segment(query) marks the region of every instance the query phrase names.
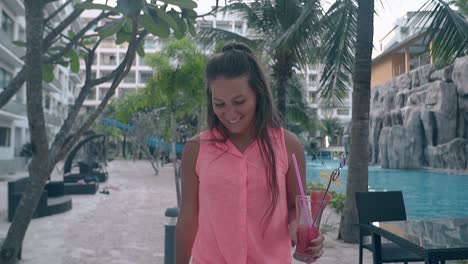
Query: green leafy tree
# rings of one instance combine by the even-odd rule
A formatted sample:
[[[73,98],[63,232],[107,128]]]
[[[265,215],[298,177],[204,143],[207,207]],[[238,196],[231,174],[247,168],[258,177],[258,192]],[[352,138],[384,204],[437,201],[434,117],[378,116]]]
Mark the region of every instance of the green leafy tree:
[[[299,76],[295,74],[287,83],[288,97],[288,101],[286,107],[285,126],[297,135],[298,135],[304,145],[308,145],[309,140],[304,138],[299,135],[306,134],[306,138],[308,138],[312,135],[314,135],[320,123],[316,114],[313,113],[311,108],[309,108],[305,100],[304,93],[304,82]]]
[[[205,56],[196,49],[192,42],[187,39],[182,39],[177,41],[171,42],[167,48],[161,52],[149,55],[146,62],[154,69],[154,77],[148,81],[146,88],[145,86],[146,100],[145,105],[152,107],[164,107],[169,119],[169,125],[164,133],[172,145],[171,159],[173,163],[176,183],[176,188],[178,205],[180,206],[180,190],[178,182],[178,169],[175,146],[177,139],[177,118],[181,118],[197,111],[201,113],[204,91],[204,81],[203,79],[206,60]]]
[[[142,0],[118,0],[116,7],[103,4],[96,4],[89,0],[79,3],[68,1],[45,17],[44,7],[54,1],[25,0],[26,43],[16,43],[26,46],[25,64],[0,94],[0,108],[4,106],[18,91],[22,85],[26,82],[27,111],[33,154],[29,169],[30,179],[24,191],[0,253],[0,263],[14,263],[32,216],[37,206],[40,195],[54,167],[65,155],[102,112],[121,81],[131,68],[136,52],[142,56],[144,38],[149,33],[161,37],[168,37],[172,29],[176,37],[181,37],[188,31],[195,35],[194,27],[196,12],[192,10],[197,6],[193,0],[175,1],[154,1],[150,4]],[[53,81],[53,67],[58,64],[68,66],[76,73],[79,69],[79,58],[85,59],[85,80],[76,99],[58,133],[50,145],[47,137],[43,106],[42,81]],[[128,41],[127,53],[121,63],[108,75],[98,78],[93,78],[91,72],[95,52],[102,40],[115,36],[117,45]],[[111,87],[96,110],[89,115],[82,125],[72,134],[72,128],[85,99],[93,87],[105,82],[111,82]],[[103,12],[77,32],[66,32],[67,28],[78,19],[84,9],[97,9]],[[57,15],[68,6],[72,6],[73,11],[57,23]],[[107,22],[96,30],[97,34],[85,35],[88,31],[100,21]]]
[[[321,120],[322,126],[321,125],[321,130],[326,137],[327,135],[330,139],[330,143],[331,145],[335,145],[338,143],[338,139],[340,136],[343,130],[343,126],[338,119],[334,118],[327,118]]]

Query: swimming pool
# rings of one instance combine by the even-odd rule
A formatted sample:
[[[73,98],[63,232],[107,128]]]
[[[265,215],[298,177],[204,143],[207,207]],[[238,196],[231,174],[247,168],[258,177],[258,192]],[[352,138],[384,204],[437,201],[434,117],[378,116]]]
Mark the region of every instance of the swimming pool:
[[[374,190],[378,191],[387,190],[402,190],[405,202],[408,219],[426,219],[445,218],[468,217],[468,175],[462,174],[421,170],[395,170],[385,169],[375,166],[369,166],[369,190]],[[334,168],[338,167],[338,162],[333,160],[320,160],[312,162],[309,158],[307,161],[307,182],[320,182],[326,185],[327,180],[319,176],[319,172],[326,172],[330,173]],[[332,189],[344,193],[347,175],[348,171],[346,166],[342,171],[340,178],[344,185],[332,184]]]

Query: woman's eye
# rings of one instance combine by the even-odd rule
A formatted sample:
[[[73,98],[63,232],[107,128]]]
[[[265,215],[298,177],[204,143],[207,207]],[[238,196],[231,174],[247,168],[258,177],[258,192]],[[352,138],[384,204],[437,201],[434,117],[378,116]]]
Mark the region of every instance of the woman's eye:
[[[222,107],[226,104],[222,103],[215,103],[215,105],[214,103],[215,107],[219,107],[217,108]]]
[[[240,105],[246,102],[244,101],[246,100],[241,100],[243,101],[237,101],[233,102],[237,105]]]

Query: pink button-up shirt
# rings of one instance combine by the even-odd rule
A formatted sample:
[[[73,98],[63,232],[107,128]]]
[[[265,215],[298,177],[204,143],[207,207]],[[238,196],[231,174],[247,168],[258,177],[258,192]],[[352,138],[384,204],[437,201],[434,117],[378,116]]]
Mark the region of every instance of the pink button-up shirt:
[[[280,264],[291,263],[291,245],[288,228],[288,219],[286,177],[288,169],[288,159],[283,129],[270,129],[270,135],[276,158],[276,167],[279,195],[275,210],[269,222],[267,211],[269,207],[270,197],[266,175],[266,167],[261,155],[259,141],[255,141],[241,153],[228,139],[225,143],[210,141],[211,137],[210,132],[203,132],[200,136],[200,147],[196,167],[196,171],[199,178],[199,220],[198,229],[192,251],[192,264],[263,264]],[[214,134],[219,138],[219,133],[215,129]]]

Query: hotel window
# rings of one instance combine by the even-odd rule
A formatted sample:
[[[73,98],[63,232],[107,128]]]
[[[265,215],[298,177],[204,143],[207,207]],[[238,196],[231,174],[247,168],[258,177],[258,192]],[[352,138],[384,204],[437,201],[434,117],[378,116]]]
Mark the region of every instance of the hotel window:
[[[337,109],[337,115],[344,116],[349,116],[350,110],[348,109]]]
[[[119,57],[120,55],[120,62],[122,62],[125,57],[126,53],[120,53]],[[132,65],[136,65],[136,57],[135,57],[132,63]]]
[[[87,96],[87,100],[95,100],[96,98],[96,89],[93,87],[90,91],[88,95]]]
[[[109,90],[109,88],[99,88],[99,100],[103,100]]]
[[[308,93],[309,100],[310,102],[315,104],[316,102],[317,104],[316,99],[316,92],[310,91]]]
[[[139,64],[141,66],[150,66],[145,62],[145,58],[143,57],[138,56]]]
[[[10,145],[10,128],[6,127],[0,127],[0,147],[9,147]]]
[[[45,97],[45,102],[44,106],[45,104],[45,109],[50,110],[51,104],[51,100],[49,96],[47,94]]]
[[[134,71],[132,73],[132,71],[128,73],[123,80],[123,83],[136,83],[136,77],[135,77],[136,75]]]
[[[317,74],[309,74],[309,86],[316,86],[318,78]]]
[[[114,53],[101,53],[101,65],[117,65],[117,61],[116,56]]]
[[[14,37],[14,22],[13,20],[6,12],[2,11],[2,19],[1,23],[2,29],[10,38],[12,41]]]
[[[1,68],[0,69],[0,89],[2,89],[6,87],[10,82],[12,78],[12,74],[6,71],[5,69]]]
[[[105,77],[111,74],[112,72],[113,71],[105,70],[100,70],[99,78]],[[106,81],[108,82],[112,82],[112,78],[111,80]]]
[[[139,74],[140,72],[139,83],[147,84],[145,83],[149,82],[147,81],[153,77],[153,75],[152,71],[144,72],[140,71]]]
[[[152,39],[145,39],[144,45],[144,49],[155,49],[156,47],[156,41]]]

